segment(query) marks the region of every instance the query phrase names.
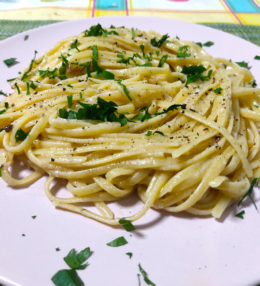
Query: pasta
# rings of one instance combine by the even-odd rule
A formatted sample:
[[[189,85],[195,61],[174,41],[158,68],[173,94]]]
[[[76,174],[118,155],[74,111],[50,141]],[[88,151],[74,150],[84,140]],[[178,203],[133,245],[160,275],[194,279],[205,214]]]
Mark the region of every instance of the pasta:
[[[118,225],[120,219],[110,208],[110,203],[136,193],[144,203],[141,210],[125,219],[132,221],[139,219],[151,208],[175,213],[184,211],[196,215],[220,218],[229,205],[241,198],[248,190],[252,179],[260,174],[259,102],[260,89],[256,88],[254,78],[250,71],[229,60],[212,57],[198,44],[173,38],[151,31],[147,32],[123,27],[104,28],[97,24],[79,35],[63,40],[40,58],[34,58],[21,76],[12,83],[13,93],[0,103],[0,158],[2,166],[2,177],[7,184],[14,187],[28,186],[43,176],[47,176],[44,188],[47,196],[56,207],[71,211],[110,225]],[[33,171],[23,178],[17,179],[11,175],[11,166],[20,161]],[[66,188],[70,196],[59,196],[52,187],[56,179],[66,179]]]

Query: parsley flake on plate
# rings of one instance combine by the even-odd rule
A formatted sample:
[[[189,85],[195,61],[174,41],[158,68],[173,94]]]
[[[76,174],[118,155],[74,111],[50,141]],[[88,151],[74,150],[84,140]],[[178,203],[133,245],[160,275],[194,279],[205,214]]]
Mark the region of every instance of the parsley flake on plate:
[[[126,239],[122,236],[120,237],[119,237],[107,243],[108,246],[114,247],[118,247],[124,245],[128,243]]]
[[[144,280],[147,285],[156,286],[156,284],[149,279],[148,276],[147,272],[143,269],[140,263],[138,265],[140,273],[142,274]]]
[[[6,59],[3,61],[6,65],[7,67],[11,67],[19,63],[17,60],[17,58],[9,58],[7,59]]]
[[[123,227],[125,230],[130,232],[135,230],[136,229],[135,227],[130,220],[125,219],[121,218],[119,221],[119,222]]]
[[[256,178],[255,177],[252,181],[248,190],[239,201],[238,204],[238,206],[241,205],[242,202],[248,197],[250,199],[254,206],[256,210],[258,209],[254,200],[253,196],[252,196],[254,188],[254,187],[258,182],[260,179],[260,177]]]
[[[245,211],[243,210],[241,211],[235,215],[237,217],[241,219],[244,219]]]
[[[213,43],[215,42],[209,41],[208,41],[204,43],[198,42],[196,42],[197,45],[201,47],[206,46],[206,47],[210,47],[215,44]]]

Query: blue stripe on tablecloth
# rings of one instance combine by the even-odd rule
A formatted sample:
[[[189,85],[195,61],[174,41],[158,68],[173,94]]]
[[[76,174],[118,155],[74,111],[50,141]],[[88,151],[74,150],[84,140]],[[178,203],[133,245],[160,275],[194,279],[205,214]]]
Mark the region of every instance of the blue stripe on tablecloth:
[[[95,8],[98,9],[115,10],[125,10],[125,1],[123,0],[96,0],[96,3]]]
[[[260,13],[260,9],[251,1],[253,0],[226,0],[226,1],[229,5],[233,12],[244,13]],[[260,18],[260,14],[259,17]],[[260,21],[260,19],[258,20]]]

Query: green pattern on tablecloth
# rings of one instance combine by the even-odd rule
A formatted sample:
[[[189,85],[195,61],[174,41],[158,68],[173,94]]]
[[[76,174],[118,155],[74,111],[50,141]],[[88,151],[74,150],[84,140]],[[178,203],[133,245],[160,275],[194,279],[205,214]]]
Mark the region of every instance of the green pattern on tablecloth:
[[[203,23],[203,25],[230,33],[245,39],[260,46],[260,26],[244,25],[231,24],[207,23]],[[0,20],[0,39],[4,39],[8,37],[12,36],[18,33],[41,26],[49,24],[59,22],[52,20],[37,20],[33,21],[17,20]]]

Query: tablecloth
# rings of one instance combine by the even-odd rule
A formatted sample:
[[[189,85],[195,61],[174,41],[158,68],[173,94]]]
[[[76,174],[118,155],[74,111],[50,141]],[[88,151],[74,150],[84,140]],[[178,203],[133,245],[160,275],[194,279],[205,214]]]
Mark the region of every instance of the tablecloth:
[[[256,44],[260,45],[260,0],[0,0],[0,40],[22,31],[43,25],[59,21],[69,20],[102,16],[152,16],[169,18],[203,24],[215,28],[237,35]]]

